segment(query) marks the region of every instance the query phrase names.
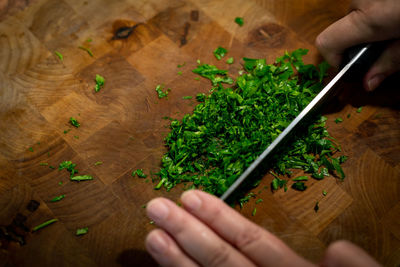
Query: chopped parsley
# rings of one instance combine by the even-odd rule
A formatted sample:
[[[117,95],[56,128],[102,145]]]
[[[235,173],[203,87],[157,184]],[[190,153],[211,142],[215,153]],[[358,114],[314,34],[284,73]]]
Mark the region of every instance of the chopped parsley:
[[[233,64],[234,63],[234,59],[235,58],[231,57],[227,59],[226,62],[228,64]]]
[[[178,75],[182,75],[182,71],[178,71],[177,73]]]
[[[79,139],[79,136],[74,136],[75,139]]]
[[[256,206],[253,210],[252,215],[253,216],[255,216],[257,211]]]
[[[258,204],[264,201],[262,200],[264,199],[259,199],[254,203]]]
[[[32,147],[30,147],[27,149],[31,152],[35,152],[34,151]]]
[[[74,117],[70,117],[70,120],[69,121],[71,125],[77,128],[81,127],[80,126],[80,124]]]
[[[63,133],[66,134],[70,131],[72,130],[70,129],[66,130],[65,129]]]
[[[335,119],[335,123],[337,124],[343,122],[343,119],[339,117]]]
[[[248,201],[252,198],[254,198],[257,196],[252,192],[249,193],[244,197],[240,199],[239,200],[240,207],[243,208],[243,205],[248,202],[250,202]]]
[[[265,59],[244,58],[243,72],[236,80],[234,86],[226,87],[221,84],[229,79],[228,85],[235,81],[227,76],[227,71],[208,64],[199,64],[193,72],[211,80],[213,87],[208,95],[197,97],[200,102],[194,109],[192,114],[185,114],[181,120],[174,119],[170,123],[170,132],[165,139],[167,150],[162,159],[162,167],[158,173],[159,181],[155,189],[163,187],[169,190],[179,183],[189,183],[192,187],[201,189],[215,195],[221,195],[313,99],[323,87],[322,81],[326,74],[327,67],[326,62],[317,66],[303,64],[302,57],[307,54],[307,49],[299,49],[280,57],[272,64],[267,64]],[[318,114],[304,131],[298,132],[294,139],[275,154],[271,161],[273,178],[271,185],[273,191],[283,187],[286,192],[288,180],[284,177],[291,174],[293,169],[301,169],[316,179],[322,179],[332,173],[343,179],[344,175],[339,158],[333,156],[340,148],[326,130],[326,118]],[[307,187],[299,180],[293,188],[301,190]],[[242,198],[239,203],[244,204]]]
[[[94,163],[95,166],[102,165],[104,163],[100,161]]]
[[[70,180],[73,181],[80,181],[93,180],[93,177],[89,175],[81,175],[83,176],[78,176],[70,177]]]
[[[58,219],[53,219],[49,220],[43,223],[36,226],[32,229],[32,232],[38,231],[38,230],[43,228],[49,225],[58,221]]]
[[[49,164],[44,162],[43,163],[39,163],[40,166],[48,166]]]
[[[164,87],[164,86],[162,83],[161,85],[157,85],[155,89],[156,93],[157,92],[159,100],[160,99],[166,97],[167,97],[170,90],[169,88],[165,91],[163,91]]]
[[[307,181],[308,180],[308,176],[301,176],[294,178],[293,181]]]
[[[63,56],[60,52],[56,51],[53,53],[61,60],[59,61],[63,61]]]
[[[85,228],[80,228],[76,230],[76,236],[84,235],[88,233],[88,227],[83,227]]]
[[[192,99],[194,97],[190,96],[185,96],[181,98],[187,100],[188,99]]]
[[[210,80],[214,86],[221,83],[233,84],[233,79],[228,76],[227,75],[227,70],[221,70],[216,67],[217,66],[206,64],[201,64],[203,65],[198,65],[196,69],[195,69],[191,71],[199,75]]]
[[[325,190],[322,191],[323,196],[326,196],[327,195],[327,191]]]
[[[141,178],[146,178],[147,176],[148,175],[144,174],[143,169],[137,169],[137,170],[132,172],[132,176],[135,176],[136,175]]]
[[[351,116],[350,112],[348,115],[347,113],[347,118],[350,118]]]
[[[90,48],[82,47],[84,46],[79,46],[78,48],[83,50],[86,51],[92,58],[94,56]]]
[[[203,93],[200,93],[196,95],[196,100],[199,102],[204,102],[206,97],[207,96]]]
[[[360,106],[356,111],[357,113],[361,113],[361,112],[363,108],[363,106]]]
[[[105,78],[98,74],[96,74],[95,79],[95,81],[96,83],[94,88],[95,92],[99,92],[103,87],[105,83]]]
[[[69,173],[70,171],[70,175],[71,177],[76,173],[78,173],[78,170],[75,169],[76,165],[77,164],[75,164],[70,161],[65,161],[61,163],[60,162],[59,169],[60,170],[66,169]]]
[[[179,64],[178,63],[177,68],[181,68],[185,66],[186,64],[186,62],[182,63],[184,64]]]
[[[215,57],[219,60],[220,60],[225,56],[228,51],[228,50],[224,48],[219,46],[219,47],[215,49],[213,53]]]
[[[244,21],[242,17],[236,17],[234,21],[236,22],[234,23],[237,23],[240,27],[244,25]]]
[[[306,190],[307,187],[304,182],[297,182],[293,184],[292,183],[292,188],[299,191],[303,191]]]
[[[57,196],[50,200],[52,202],[57,202],[61,200],[65,197],[64,193],[63,195]]]
[[[57,184],[62,185],[64,183],[61,181]]]

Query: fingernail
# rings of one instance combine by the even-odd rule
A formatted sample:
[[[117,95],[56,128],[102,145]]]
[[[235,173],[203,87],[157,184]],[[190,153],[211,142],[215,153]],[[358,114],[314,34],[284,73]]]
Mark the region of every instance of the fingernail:
[[[184,205],[190,209],[191,210],[199,210],[201,206],[202,202],[200,198],[198,197],[194,191],[187,191],[182,195],[181,199]]]
[[[382,74],[378,74],[372,77],[372,78],[368,80],[368,91],[372,91],[376,89],[384,79],[386,77]]]
[[[161,200],[156,199],[149,202],[149,203],[147,206],[147,213],[149,217],[157,223],[163,220],[167,217],[169,213],[169,209],[167,205]]]
[[[152,252],[158,254],[162,254],[167,250],[168,246],[167,242],[164,237],[161,234],[157,233],[159,234],[154,234],[149,236],[147,243],[148,246],[151,251]]]

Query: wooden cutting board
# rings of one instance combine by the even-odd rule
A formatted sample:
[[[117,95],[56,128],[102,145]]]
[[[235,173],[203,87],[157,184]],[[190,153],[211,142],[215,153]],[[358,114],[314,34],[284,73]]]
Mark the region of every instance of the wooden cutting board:
[[[319,32],[346,13],[348,1],[281,1],[277,0],[251,1],[212,1],[142,0],[120,1],[37,0],[33,1],[0,1],[0,233],[8,232],[12,237],[10,241],[0,235],[0,265],[9,266],[81,266],[156,265],[144,249],[144,237],[154,226],[149,223],[142,206],[154,197],[165,196],[177,201],[183,189],[179,189],[154,191],[152,181],[131,176],[132,171],[142,167],[147,174],[158,169],[164,151],[163,138],[168,131],[164,116],[179,118],[193,109],[195,102],[181,97],[209,91],[211,84],[205,80],[196,81],[192,72],[197,60],[216,65],[235,75],[240,68],[241,57],[267,57],[268,63],[285,52],[299,48],[311,49],[306,62],[316,63],[321,60],[312,42]],[[328,244],[338,239],[346,239],[358,244],[387,266],[397,266],[400,261],[400,141],[398,81],[395,77],[376,93],[364,94],[359,84],[345,85],[344,93],[329,105],[327,117],[329,129],[350,159],[343,166],[348,178],[341,182],[331,177],[318,181],[309,181],[306,192],[263,190],[272,180],[267,176],[256,191],[264,201],[257,205],[257,215],[251,216],[255,203],[254,198],[240,212],[251,220],[276,234],[301,255],[317,263]],[[67,171],[48,168],[66,160],[72,160],[81,174],[94,175],[94,181],[70,182]],[[227,48],[236,61],[231,66],[215,59],[212,52],[218,45]],[[156,84],[165,84],[171,91],[168,99],[158,99],[155,89]],[[34,233],[28,232],[31,227],[56,217],[58,222]],[[93,92],[95,74],[105,76],[105,87],[98,93]],[[82,126],[77,129],[68,124],[69,117],[76,117]],[[88,235],[76,237],[75,230],[89,226]],[[243,28],[233,22],[236,16],[245,18]],[[65,193],[65,198],[59,202],[49,202],[52,198]],[[334,124],[334,118],[341,116],[344,123]],[[55,50],[64,56],[63,62],[55,56]],[[79,46],[90,48],[93,57],[83,50]],[[313,209],[317,200],[320,208],[317,214]],[[355,111],[359,106],[365,106],[360,114]],[[328,192],[326,198],[321,194],[324,189]]]

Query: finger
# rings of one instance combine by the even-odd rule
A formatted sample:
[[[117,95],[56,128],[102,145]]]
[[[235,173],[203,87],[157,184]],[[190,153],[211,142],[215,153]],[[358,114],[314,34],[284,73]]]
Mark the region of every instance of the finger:
[[[146,239],[145,243],[147,251],[151,254],[154,259],[162,266],[186,266],[190,267],[194,266],[198,266],[194,261],[184,254],[173,239],[166,233],[160,229],[156,229],[149,233]]]
[[[311,266],[313,265],[300,257],[275,236],[262,228],[250,222],[219,199],[202,191],[192,190],[184,193],[181,198],[184,208],[209,226],[219,235],[224,239],[239,249],[246,256],[259,266],[292,266],[295,261],[297,266]]]
[[[372,91],[376,89],[385,79],[394,73],[400,71],[400,40],[397,40],[390,43],[386,48],[382,54],[370,69],[367,73],[364,78],[364,88],[368,91]]]
[[[331,65],[338,67],[341,61],[342,55],[346,49],[359,44],[385,40],[396,38],[397,31],[391,31],[391,27],[387,27],[378,23],[376,18],[360,10],[354,10],[348,14],[348,15],[337,21],[324,30],[316,39],[316,45],[320,52]],[[386,21],[384,17],[382,21]]]
[[[149,202],[147,206],[147,212],[149,217],[154,220],[156,224],[170,234],[173,239],[177,242],[182,249],[188,255],[200,264],[206,266],[254,266],[251,262],[229,244],[223,240],[208,227],[186,211],[171,201],[163,198],[158,198]]]
[[[325,253],[324,257],[321,263],[321,267],[358,267],[360,266],[377,267],[381,266],[363,250],[347,241],[337,241],[329,246]]]

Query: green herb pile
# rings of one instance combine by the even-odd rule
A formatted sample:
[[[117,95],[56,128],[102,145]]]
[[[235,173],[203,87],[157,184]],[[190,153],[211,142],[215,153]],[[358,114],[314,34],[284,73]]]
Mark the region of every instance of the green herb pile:
[[[179,183],[185,182],[195,187],[216,195],[221,195],[266,148],[289,124],[316,95],[323,87],[322,81],[329,66],[324,62],[318,66],[304,64],[302,58],[308,51],[304,49],[299,49],[280,57],[272,64],[267,64],[265,59],[254,59],[244,58],[244,73],[236,79],[234,86],[226,88],[221,84],[228,80],[227,72],[206,64],[200,65],[192,71],[211,80],[214,86],[208,96],[203,94],[195,97],[202,102],[194,108],[193,114],[186,114],[182,120],[172,120],[170,126],[171,130],[165,140],[169,151],[162,157],[162,167],[159,173],[160,180],[155,189],[163,187],[169,190]],[[291,176],[291,169],[302,169],[317,179],[322,179],[330,173],[335,173],[344,179],[344,174],[340,165],[346,158],[332,156],[340,148],[330,136],[325,126],[326,117],[319,116],[309,127],[281,152],[276,155],[274,171],[273,189],[285,187],[287,182],[285,175]],[[293,187],[298,190],[306,190],[304,178],[297,180]]]

